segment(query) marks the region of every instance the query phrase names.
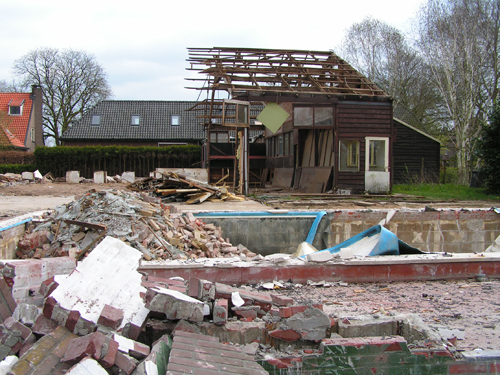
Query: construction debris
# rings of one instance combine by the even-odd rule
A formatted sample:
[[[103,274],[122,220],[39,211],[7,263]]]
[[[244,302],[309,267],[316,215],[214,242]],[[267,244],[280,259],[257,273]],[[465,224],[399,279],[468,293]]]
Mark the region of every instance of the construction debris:
[[[177,213],[175,207],[163,204],[161,200],[142,193],[113,190],[98,191],[92,190],[77,200],[62,206],[58,206],[52,214],[46,217],[44,222],[36,226],[32,224],[28,225],[26,235],[20,240],[16,254],[19,259],[69,256],[79,261],[89,252],[106,236],[114,237],[125,242],[142,253],[145,260],[166,259],[186,259],[232,257],[244,256],[248,260],[256,255],[240,244],[237,248],[224,238],[220,228],[197,219],[190,213],[185,214]]]
[[[240,374],[267,374],[267,370],[291,368],[307,359],[322,358],[325,345],[349,345],[364,340],[375,348],[390,346],[390,352],[397,351],[399,355],[412,355],[406,347],[406,339],[395,334],[396,330],[410,333],[423,343],[411,343],[417,354],[424,350],[438,351],[452,360],[456,354],[449,343],[444,348],[441,337],[426,329],[416,317],[409,315],[388,315],[381,307],[375,317],[343,317],[325,313],[323,303],[311,300],[305,303],[276,290],[280,289],[292,291],[299,287],[291,282],[275,281],[273,292],[266,291],[263,284],[237,287],[192,277],[188,281],[177,277],[169,279],[138,273],[141,252],[114,238],[106,237],[77,267],[68,277],[55,277],[43,282],[40,288],[44,293],[43,310],[22,301],[22,308],[16,309],[6,281],[0,290],[0,311],[6,312],[0,327],[1,338],[0,355],[0,368],[9,367],[5,372],[13,375],[65,373],[74,374],[125,374],[142,375],[202,372],[209,369],[215,373]],[[357,332],[374,332],[368,336],[378,337],[347,339]],[[452,340],[458,337],[455,331],[449,331]]]
[[[170,172],[163,172],[161,178],[155,178],[151,177],[132,183],[127,186],[129,190],[147,192],[161,199],[162,202],[185,202],[188,204],[194,204],[201,203],[207,200],[212,201],[220,201],[231,200],[244,201],[243,197],[229,193],[226,187],[221,187],[213,186],[191,178],[187,176]]]

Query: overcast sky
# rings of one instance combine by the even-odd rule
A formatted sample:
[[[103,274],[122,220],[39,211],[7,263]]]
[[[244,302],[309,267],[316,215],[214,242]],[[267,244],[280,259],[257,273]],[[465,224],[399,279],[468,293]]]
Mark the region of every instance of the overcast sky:
[[[271,0],[235,1],[217,0],[139,1],[89,0],[85,1],[33,0],[18,1],[4,1],[0,8],[0,80],[12,81],[13,62],[32,50],[43,47],[83,50],[94,55],[107,74],[115,99],[124,100],[198,100],[198,91],[183,88],[193,84],[185,79],[195,74],[187,70],[188,47],[239,47],[318,50],[327,51],[339,45],[347,28],[369,16],[387,23],[405,32],[424,0],[341,0],[275,1]]]

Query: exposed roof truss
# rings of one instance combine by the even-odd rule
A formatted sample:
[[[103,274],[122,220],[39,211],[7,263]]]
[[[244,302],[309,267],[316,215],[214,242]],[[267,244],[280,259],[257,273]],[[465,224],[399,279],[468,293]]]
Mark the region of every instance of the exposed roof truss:
[[[332,52],[324,51],[280,50],[241,48],[229,48],[216,47],[212,48],[189,48],[189,56],[190,70],[196,71],[207,76],[202,78],[188,78],[188,80],[200,82],[202,87],[187,87],[192,89],[205,90],[224,90],[229,92],[232,97],[245,97],[274,94],[282,94],[290,96],[317,95],[332,97],[352,97],[388,100],[388,95],[381,89]]]

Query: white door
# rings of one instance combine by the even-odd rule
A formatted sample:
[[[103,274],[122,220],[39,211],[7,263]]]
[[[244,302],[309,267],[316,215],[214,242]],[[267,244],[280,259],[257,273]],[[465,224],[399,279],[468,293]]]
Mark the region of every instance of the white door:
[[[387,193],[390,189],[390,175],[388,163],[389,161],[389,138],[377,137],[366,137],[365,160],[365,190],[369,193]]]

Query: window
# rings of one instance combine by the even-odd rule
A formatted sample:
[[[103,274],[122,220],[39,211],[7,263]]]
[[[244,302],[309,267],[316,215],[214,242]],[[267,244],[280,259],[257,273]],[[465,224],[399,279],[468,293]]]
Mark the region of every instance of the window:
[[[249,125],[249,104],[245,103],[238,103],[236,106],[236,112],[237,119],[236,123],[238,124],[245,125]]]
[[[100,124],[100,122],[101,116],[97,114],[93,114],[95,115],[92,115],[92,121],[91,125],[94,126],[99,126]]]
[[[359,141],[351,140],[340,140],[339,145],[339,171],[348,171],[355,172],[359,171]]]
[[[15,115],[20,116],[22,114],[21,107],[22,106],[11,106],[13,105],[9,106],[9,115]]]
[[[134,126],[139,126],[140,124],[140,116],[138,115],[132,115],[131,121],[131,125]]]
[[[294,126],[333,126],[333,107],[294,107]]]
[[[35,142],[35,130],[33,127],[30,131],[30,140],[33,142]]]
[[[381,138],[375,138],[367,137],[367,138],[368,162],[366,166],[368,171],[386,171],[388,164],[388,160],[387,139]]]
[[[172,115],[171,118],[171,125],[174,126],[180,126],[179,115]]]

